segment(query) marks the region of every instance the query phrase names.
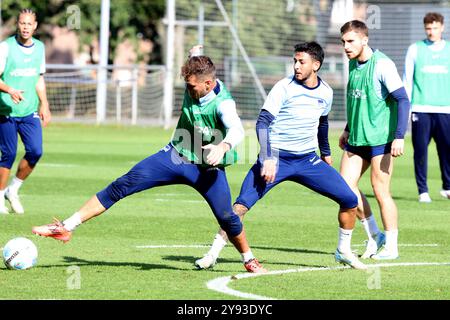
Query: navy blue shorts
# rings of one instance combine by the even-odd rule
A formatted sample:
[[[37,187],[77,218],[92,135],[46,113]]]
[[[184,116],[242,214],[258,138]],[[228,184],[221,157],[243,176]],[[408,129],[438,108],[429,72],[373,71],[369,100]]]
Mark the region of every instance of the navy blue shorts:
[[[338,203],[342,209],[348,209],[356,207],[358,203],[357,197],[342,177],[333,167],[322,161],[315,152],[301,155],[280,151],[279,153],[277,174],[273,183],[266,183],[261,176],[262,163],[259,160],[254,164],[248,173],[242,185],[240,193],[235,203],[243,205],[249,209],[270,190],[278,184],[284,181],[293,181],[303,185],[314,191],[327,197]]]
[[[37,164],[42,155],[43,150],[42,145],[42,129],[40,119],[38,113],[34,113],[24,117],[18,117],[0,116],[0,148],[1,152],[0,167],[11,169],[16,157],[18,141],[18,135],[20,136],[25,148],[25,153],[24,157],[32,167]]]
[[[224,168],[207,168],[192,164],[183,159],[171,145],[167,146],[155,154],[148,157],[138,163],[127,173],[113,182],[103,190],[97,193],[97,197],[104,207],[108,209],[118,201],[123,198],[135,193],[155,187],[176,184],[182,184],[190,186],[197,190],[204,198],[208,203],[221,227],[231,237],[239,235],[242,230],[242,224],[238,216],[233,212],[231,202],[231,194]]]
[[[345,150],[346,151],[347,151],[357,155],[366,160],[370,162],[372,158],[379,155],[390,154],[391,152],[391,146],[391,142],[386,144],[375,146],[354,146],[347,144],[346,143]]]

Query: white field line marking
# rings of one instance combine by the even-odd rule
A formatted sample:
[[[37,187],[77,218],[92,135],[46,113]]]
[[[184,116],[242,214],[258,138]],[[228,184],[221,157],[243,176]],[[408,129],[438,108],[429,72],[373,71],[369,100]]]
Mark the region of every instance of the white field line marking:
[[[79,167],[79,165],[73,164],[67,164],[51,163],[44,163],[40,164],[40,166],[55,167],[60,167],[64,168],[69,167]]]
[[[144,245],[140,246],[136,246],[136,248],[152,249],[161,248],[208,248],[211,246],[209,245]]]
[[[211,280],[207,282],[207,287],[212,290],[226,294],[247,299],[266,300],[277,300],[274,298],[243,292],[229,288],[228,285],[231,281],[240,279],[283,274],[300,272],[319,271],[325,271],[351,268],[347,266],[341,266],[339,267],[319,267],[305,268],[281,270],[272,271],[265,273],[245,273],[232,276],[222,277]],[[410,263],[385,263],[368,265],[369,269],[377,267],[388,267],[411,266],[443,266],[445,265],[450,266],[450,262],[440,263],[414,262]]]
[[[437,247],[440,245],[438,244],[398,244],[399,247]],[[365,244],[354,244],[353,247],[364,247],[367,245]]]
[[[180,202],[193,203],[203,203],[206,201],[202,200],[189,200],[177,199],[176,202]],[[158,198],[153,200],[156,200],[154,201],[167,202],[172,202],[176,200],[172,199],[164,199]]]

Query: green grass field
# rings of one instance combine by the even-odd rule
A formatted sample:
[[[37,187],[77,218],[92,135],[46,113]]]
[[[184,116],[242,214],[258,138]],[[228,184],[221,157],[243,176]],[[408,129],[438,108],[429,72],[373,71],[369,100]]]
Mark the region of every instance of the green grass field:
[[[245,273],[238,254],[229,244],[213,270],[196,271],[192,263],[207,251],[205,245],[209,245],[218,227],[208,206],[194,190],[186,186],[171,186],[152,189],[126,198],[101,216],[78,228],[70,242],[65,244],[31,234],[31,226],[50,223],[53,217],[66,218],[74,212],[91,196],[143,158],[158,151],[169,141],[172,132],[154,128],[53,124],[45,129],[44,156],[33,174],[20,191],[26,211],[25,215],[0,215],[0,248],[13,237],[26,236],[38,246],[39,258],[37,266],[27,271],[11,271],[0,265],[0,299],[240,299],[238,297],[208,289],[207,282],[217,278]],[[368,272],[339,268],[332,257],[337,243],[337,204],[312,192],[304,187],[288,182],[283,183],[272,191],[251,210],[244,221],[249,241],[255,254],[270,271],[293,269],[298,272],[273,274],[230,281],[228,287],[239,292],[280,299],[450,299],[450,202],[440,197],[440,173],[434,143],[430,145],[429,186],[433,203],[418,204],[413,169],[412,146],[407,136],[406,155],[396,161],[392,190],[399,210],[400,242],[400,258],[386,263],[395,265],[371,268]],[[254,159],[227,169],[233,199],[238,195],[241,182]],[[380,223],[376,201],[371,192],[369,179],[366,175],[361,184]],[[362,226],[358,223],[353,236],[354,249],[362,253],[364,237]],[[334,167],[338,169],[341,152],[337,147],[338,131],[332,131],[330,136],[334,157]],[[249,140],[254,143],[253,129],[248,129]],[[150,245],[167,247],[142,248]]]

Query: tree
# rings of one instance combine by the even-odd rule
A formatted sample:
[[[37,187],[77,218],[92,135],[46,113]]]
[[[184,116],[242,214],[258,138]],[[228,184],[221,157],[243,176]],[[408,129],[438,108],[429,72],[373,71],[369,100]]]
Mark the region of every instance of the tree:
[[[249,56],[253,57],[264,56],[291,56],[293,47],[296,42],[314,40],[315,26],[302,21],[303,13],[301,4],[298,0],[294,1],[295,6],[290,9],[285,1],[261,0],[255,1],[235,0],[222,1],[230,19],[236,21],[239,37]],[[178,0],[177,5],[177,14],[182,13],[183,18],[190,20],[196,20],[198,16],[199,6],[203,1],[205,11],[204,15],[206,20],[222,22],[223,18],[218,9],[215,1],[189,0]],[[227,28],[222,26],[218,27],[205,27],[205,38],[208,49],[208,54],[221,60],[225,49],[229,49],[232,45],[233,40]],[[185,30],[185,41],[187,46],[197,43],[197,30],[194,26]],[[236,12],[237,16],[233,18],[233,12]],[[234,3],[237,8],[232,8]]]
[[[94,39],[98,37],[100,25],[101,0],[50,0],[46,1],[20,0],[2,0],[2,20],[5,25],[11,25],[22,8],[29,8],[35,10],[40,27],[36,34],[44,39],[50,37],[50,32],[51,26],[68,26],[68,20],[71,14],[69,7],[79,9],[79,19],[80,17],[79,29],[72,29],[78,34],[81,44],[91,44]],[[110,62],[114,59],[113,55],[117,44],[126,39],[128,39],[136,43],[139,38],[150,39],[155,45],[155,49],[152,55],[151,63],[161,63],[161,41],[156,29],[156,25],[164,15],[165,11],[165,0],[143,0],[137,1],[115,0],[111,2],[110,15]]]

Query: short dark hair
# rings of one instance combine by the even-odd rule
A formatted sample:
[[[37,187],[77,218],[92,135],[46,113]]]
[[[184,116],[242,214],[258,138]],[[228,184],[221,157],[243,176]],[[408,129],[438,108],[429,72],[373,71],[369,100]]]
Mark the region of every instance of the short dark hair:
[[[438,22],[442,24],[444,24],[444,17],[442,14],[435,12],[430,12],[425,15],[423,20],[424,24],[430,24],[434,22]]]
[[[214,64],[210,58],[206,56],[195,56],[188,59],[182,67],[181,70],[181,76],[186,80],[193,75],[202,77],[205,76],[209,76],[215,79],[216,77],[216,69]]]
[[[320,64],[319,70],[322,65],[324,58],[324,53],[323,49],[320,44],[314,41],[310,42],[305,42],[297,44],[294,47],[295,52],[303,52],[307,53],[315,60],[321,63]]]
[[[340,30],[341,34],[342,35],[348,32],[353,31],[364,34],[366,36],[368,36],[369,35],[368,28],[365,23],[359,20],[351,20],[353,21],[349,21],[342,26]]]
[[[24,14],[28,14],[32,15],[35,19],[36,21],[37,19],[36,13],[31,9],[29,8],[25,8],[23,9],[19,12],[19,13],[17,17],[19,20],[20,15]]]

